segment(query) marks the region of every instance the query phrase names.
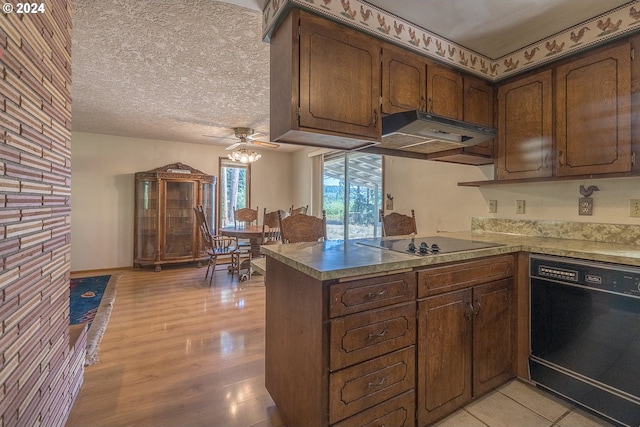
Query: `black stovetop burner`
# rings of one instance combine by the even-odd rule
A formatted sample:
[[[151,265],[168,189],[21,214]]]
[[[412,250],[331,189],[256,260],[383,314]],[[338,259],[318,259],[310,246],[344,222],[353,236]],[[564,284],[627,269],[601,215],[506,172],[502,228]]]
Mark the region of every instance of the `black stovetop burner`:
[[[505,245],[494,243],[472,240],[468,240],[439,236],[417,236],[412,238],[384,238],[361,239],[357,241],[358,244],[419,256],[424,256],[464,251]]]

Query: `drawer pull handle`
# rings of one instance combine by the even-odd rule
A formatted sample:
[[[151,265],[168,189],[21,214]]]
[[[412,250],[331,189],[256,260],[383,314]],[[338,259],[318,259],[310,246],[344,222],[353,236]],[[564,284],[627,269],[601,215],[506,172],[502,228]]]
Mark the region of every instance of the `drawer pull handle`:
[[[376,334],[372,333],[368,335],[368,337],[369,339],[380,338],[384,336],[385,336],[388,331],[386,329],[381,332]]]
[[[374,382],[367,383],[369,388],[378,387],[384,385],[386,382],[386,377],[383,377],[380,381],[374,383]]]
[[[386,293],[386,289],[383,289],[378,292],[370,292],[367,294],[368,298],[374,298],[380,296],[384,296]]]

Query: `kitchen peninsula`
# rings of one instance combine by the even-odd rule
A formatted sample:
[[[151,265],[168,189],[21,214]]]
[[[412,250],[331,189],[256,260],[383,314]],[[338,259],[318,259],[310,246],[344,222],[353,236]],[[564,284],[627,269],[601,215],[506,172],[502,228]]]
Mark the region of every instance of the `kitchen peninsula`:
[[[640,266],[640,254],[635,243],[612,243],[481,231],[445,233],[447,237],[500,244],[496,246],[457,252],[418,256],[358,244],[354,241],[334,241],[271,246],[261,248],[266,257],[266,386],[287,425],[363,425],[381,419],[388,425],[428,425],[516,376],[528,380],[529,331],[528,256],[531,252]],[[416,235],[416,242],[430,239]]]

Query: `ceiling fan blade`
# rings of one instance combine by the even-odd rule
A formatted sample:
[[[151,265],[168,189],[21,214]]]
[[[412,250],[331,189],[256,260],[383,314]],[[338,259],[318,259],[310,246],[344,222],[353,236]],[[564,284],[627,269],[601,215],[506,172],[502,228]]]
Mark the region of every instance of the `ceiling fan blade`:
[[[246,138],[249,139],[254,139],[261,136],[264,136],[265,134],[260,132],[256,132],[252,134],[247,136]]]
[[[240,142],[233,144],[230,146],[225,149],[227,150],[232,150],[244,144]]]
[[[263,141],[256,140],[252,141],[253,144],[270,148],[278,148],[279,146],[279,144]]]

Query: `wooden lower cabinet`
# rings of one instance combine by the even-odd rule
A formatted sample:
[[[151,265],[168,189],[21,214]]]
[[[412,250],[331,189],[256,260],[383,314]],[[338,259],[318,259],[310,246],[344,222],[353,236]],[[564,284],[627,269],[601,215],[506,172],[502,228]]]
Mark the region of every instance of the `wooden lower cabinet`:
[[[469,288],[434,296],[418,301],[418,355],[417,413],[418,425],[427,425],[449,414],[469,402],[472,398],[483,394],[513,377],[514,337],[513,298],[513,279],[505,279]]]
[[[270,273],[266,276],[265,384],[286,426],[425,426],[449,414],[472,399],[496,387],[513,376],[514,321],[513,290],[514,258],[509,254],[413,271],[339,280],[319,281],[271,257],[267,257],[266,268]]]

